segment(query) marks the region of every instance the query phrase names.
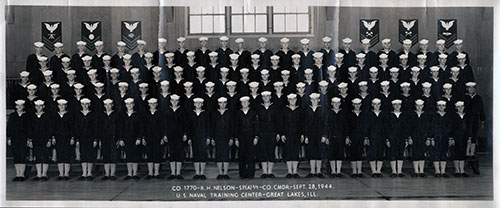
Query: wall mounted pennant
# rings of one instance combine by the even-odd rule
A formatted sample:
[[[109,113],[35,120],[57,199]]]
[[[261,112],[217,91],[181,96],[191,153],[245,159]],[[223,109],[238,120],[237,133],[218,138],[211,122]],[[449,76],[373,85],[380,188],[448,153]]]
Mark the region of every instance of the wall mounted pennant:
[[[101,22],[99,21],[82,21],[81,33],[82,37],[81,40],[87,43],[87,49],[91,50],[92,52],[95,48],[95,45],[94,45],[96,41],[102,40],[101,33],[102,32],[101,27]]]
[[[416,19],[400,19],[399,22],[399,42],[402,43],[406,39],[408,39],[412,41],[412,46],[419,42],[418,35],[418,20]]]
[[[121,32],[121,40],[127,44],[127,49],[131,50],[135,49],[137,45],[137,40],[139,40],[142,38],[141,33],[141,21],[122,21]]]
[[[371,40],[370,41],[370,47],[372,47],[378,43],[379,41],[379,19],[360,19],[360,28],[359,26],[360,41],[366,38]]]
[[[42,31],[42,41],[47,49],[51,51],[55,50],[54,49],[54,43],[58,42],[62,42],[62,23],[60,22],[43,22],[41,23]]]
[[[450,48],[453,44],[453,43],[457,38],[457,20],[455,19],[438,19],[437,22],[438,27],[437,31],[438,31],[437,39],[441,39],[445,40],[445,44],[446,48]]]

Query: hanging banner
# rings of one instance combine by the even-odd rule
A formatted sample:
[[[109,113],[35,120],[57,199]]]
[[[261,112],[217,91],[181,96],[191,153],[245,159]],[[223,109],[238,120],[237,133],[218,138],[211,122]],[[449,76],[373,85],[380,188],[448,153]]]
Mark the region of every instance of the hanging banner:
[[[87,43],[86,47],[91,51],[95,50],[95,45],[94,45],[96,41],[102,40],[101,33],[101,22],[99,21],[82,21],[81,28],[81,36],[82,34],[81,40]]]
[[[54,43],[58,42],[62,42],[62,26],[61,22],[43,22],[41,23],[42,29],[42,41],[47,49],[51,51],[55,50],[54,49]]]
[[[400,19],[399,22],[399,42],[402,44],[404,40],[408,39],[412,41],[412,46],[416,44],[419,41],[418,36],[418,20],[416,19]]]
[[[360,19],[360,28],[359,26],[360,41],[366,38],[366,39],[370,39],[370,47],[372,47],[378,43],[379,41],[379,20],[377,19]]]
[[[441,39],[445,40],[445,44],[446,48],[451,48],[449,47],[453,46],[453,41],[457,40],[457,19],[438,19],[437,23],[438,27],[437,31],[438,31],[437,39]]]
[[[121,32],[121,40],[127,44],[127,48],[130,50],[136,49],[137,45],[137,40],[139,40],[142,38],[141,33],[141,21],[122,21]]]

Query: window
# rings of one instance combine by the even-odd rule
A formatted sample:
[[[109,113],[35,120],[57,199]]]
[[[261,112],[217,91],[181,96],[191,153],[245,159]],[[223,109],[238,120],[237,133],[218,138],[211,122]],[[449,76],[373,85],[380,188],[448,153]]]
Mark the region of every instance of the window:
[[[267,27],[268,27],[267,23],[267,19],[268,15],[267,8],[266,6],[252,6],[250,7],[231,7],[231,33],[268,33]]]
[[[273,6],[273,33],[310,33],[310,13],[308,7],[302,7],[292,6],[288,7],[279,5],[281,6]]]
[[[189,8],[189,34],[216,34],[225,33],[225,7],[213,6],[193,6]]]

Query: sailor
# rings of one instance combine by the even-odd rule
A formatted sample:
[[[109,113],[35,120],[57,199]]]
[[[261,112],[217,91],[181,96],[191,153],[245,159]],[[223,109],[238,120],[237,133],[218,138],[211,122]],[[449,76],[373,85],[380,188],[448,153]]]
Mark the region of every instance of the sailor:
[[[56,42],[55,44],[54,42],[54,55],[50,58],[49,63],[49,68],[53,70],[54,72],[54,77],[58,77],[60,72],[61,67],[62,69],[61,59],[65,57],[69,58],[69,56],[64,53],[64,44],[60,42]]]
[[[470,63],[470,61],[468,53],[463,50],[463,41],[462,39],[458,39],[453,42],[455,47],[455,51],[454,51],[450,54],[449,55],[448,65],[451,66],[457,66],[458,64],[457,55],[461,54],[459,53],[465,54],[465,64],[469,65]]]
[[[381,170],[383,165],[385,145],[387,137],[386,124],[388,116],[384,110],[383,112],[381,100],[379,98],[375,98],[371,100],[371,109],[367,112],[366,117],[368,125],[367,132],[367,139],[365,139],[364,144],[366,146],[366,157],[367,161],[369,161],[371,169],[371,177],[383,177]]]
[[[386,53],[382,53],[379,55],[379,59],[380,65],[378,66],[379,72],[379,78],[382,80],[388,80],[390,79],[389,68],[393,67],[390,65],[389,64],[389,57]]]
[[[251,57],[251,63],[248,68],[250,70],[249,73],[249,79],[252,81],[257,81],[259,78],[260,72],[263,68],[264,69],[261,64],[260,54],[252,54]]]
[[[48,179],[47,173],[49,166],[49,158],[51,155],[51,148],[53,145],[53,126],[51,120],[51,115],[45,112],[44,108],[45,106],[43,100],[36,100],[34,103],[35,112],[31,116],[31,129],[28,129],[29,133],[28,140],[28,146],[33,149],[33,153],[35,157],[35,164],[37,172],[37,176],[32,180],[37,181],[47,181]]]
[[[281,61],[279,56],[275,55],[274,55],[270,57],[271,61],[271,65],[269,68],[270,74],[270,78],[272,82],[274,82],[278,81],[280,74],[283,69],[279,64]]]
[[[399,53],[397,54],[401,59],[401,55],[406,55],[407,59],[407,65],[411,67],[417,65],[417,59],[416,54],[415,54],[411,51],[411,47],[413,46],[412,40],[408,39],[404,39],[402,44],[403,50]]]
[[[480,174],[478,162],[476,155],[476,148],[478,144],[478,137],[479,139],[478,133],[479,129],[484,129],[486,120],[485,121],[484,105],[481,96],[477,94],[476,89],[476,82],[468,82],[465,84],[467,92],[464,99],[465,107],[465,112],[471,116],[472,134],[471,142],[467,141],[467,155],[469,158],[469,163],[472,168],[471,168],[476,175]]]
[[[233,53],[233,52],[229,47],[229,41],[228,43],[229,38],[226,36],[221,36],[220,38],[219,36],[220,46],[216,51],[218,55],[218,63],[220,63],[221,67],[225,67],[229,66],[229,55]]]
[[[331,37],[326,36],[322,38],[323,43],[323,47],[319,52],[323,53],[323,64],[327,67],[331,65],[334,65],[335,57],[335,53],[333,49],[331,47],[331,41],[332,41]]]
[[[129,54],[124,54],[122,57],[121,62],[124,64],[119,66],[116,68],[120,69],[120,75],[119,79],[122,81],[128,82],[132,79],[131,74],[131,70],[134,68],[131,63],[131,55]]]
[[[300,66],[304,67],[305,68],[311,68],[314,63],[312,54],[315,52],[309,49],[310,44],[310,40],[306,38],[304,38],[300,40],[301,48],[297,53],[299,56],[300,54]]]
[[[448,150],[453,149],[455,144],[453,138],[452,129],[451,115],[446,112],[446,101],[440,99],[437,103],[437,110],[434,114],[433,117],[431,134],[430,138],[426,142],[430,142],[431,150],[431,162],[432,160],[434,165],[435,171],[435,177],[444,177],[446,178],[450,176],[445,172],[446,167],[446,163],[449,158]]]
[[[82,58],[85,56],[89,55],[86,51],[86,45],[87,43],[83,41],[78,41],[76,42],[77,48],[77,52],[71,56],[71,68],[74,69],[78,69],[82,67],[83,65]]]
[[[422,55],[422,54],[426,56],[427,57],[426,60],[425,65],[428,66],[434,66],[432,61],[432,57],[433,53],[428,50],[429,42],[427,39],[421,39],[419,42],[419,52],[416,54],[418,58],[418,55]]]
[[[143,138],[144,128],[144,123],[142,117],[135,110],[135,103],[134,99],[129,97],[124,100],[125,108],[122,113],[123,124],[120,135],[120,139],[119,144],[125,151],[125,160],[127,167],[127,175],[123,180],[131,180],[129,179],[139,180],[140,178],[137,173],[139,162],[141,158],[140,150],[140,146],[142,142]]]
[[[53,140],[57,154],[57,159],[59,174],[56,180],[69,180],[69,174],[71,165],[70,163],[73,158],[72,156],[75,140],[73,133],[73,117],[66,109],[68,102],[64,99],[57,99],[57,104],[58,111],[53,112],[54,126]]]
[[[376,53],[369,49],[371,48],[370,39],[369,39],[366,38],[361,40],[361,44],[363,48],[363,51],[359,52],[365,54],[365,63],[367,67],[379,66],[378,65],[378,57]]]
[[[185,48],[185,44],[186,38],[184,37],[179,37],[175,40],[177,40],[178,49],[174,52],[174,63],[178,66],[185,66],[187,62],[187,54],[189,51],[189,49]]]
[[[230,179],[228,173],[230,158],[230,152],[231,148],[234,143],[233,114],[234,113],[227,108],[228,103],[228,99],[225,97],[221,97],[217,99],[218,106],[217,110],[213,111],[211,116],[212,120],[211,135],[211,143],[215,145],[215,160],[217,164],[218,170],[217,180],[224,179]]]
[[[367,80],[369,77],[369,66],[365,64],[366,56],[364,53],[361,52],[356,55],[356,63],[355,67],[359,68],[358,69],[358,73],[361,80]]]
[[[200,37],[199,36],[200,48],[196,50],[195,55],[196,59],[195,62],[202,66],[207,67],[210,62],[209,54],[211,53],[211,50],[207,48],[208,38],[204,36]]]
[[[189,51],[185,53],[186,59],[187,60],[185,64],[184,65],[180,65],[184,68],[184,72],[183,74],[185,79],[189,81],[194,81],[194,80],[196,76],[196,70],[199,65],[196,61],[195,63],[195,54],[193,51]]]
[[[402,53],[399,57],[399,66],[396,66],[399,68],[400,78],[403,82],[408,82],[411,76],[411,68],[409,64],[409,58],[407,55],[403,54]],[[415,59],[416,61],[416,56]]]
[[[164,58],[161,59],[165,59],[164,61],[164,65],[160,66],[161,67],[162,67],[161,79],[171,81],[173,81],[175,78],[174,73],[175,75],[175,67],[181,67],[176,65],[174,61],[175,54],[171,52],[167,52],[169,53],[165,53]]]
[[[143,67],[145,63],[144,56],[146,53],[145,46],[146,48],[147,42],[143,40],[138,40],[136,41],[137,45],[137,50],[136,52],[132,54],[132,65],[137,68],[141,68]]]
[[[252,53],[260,55],[260,64],[262,67],[267,69],[271,64],[270,59],[270,58],[273,54],[273,52],[266,47],[267,39],[268,38],[263,37],[259,37],[258,40],[259,48]]]
[[[173,94],[170,97],[170,102],[165,118],[165,126],[167,133],[167,141],[171,174],[167,178],[167,180],[171,180],[176,179],[183,180],[183,176],[181,174],[182,164],[185,158],[185,151],[184,144],[187,140],[187,118],[186,112],[180,104],[180,96]]]
[[[462,78],[463,78],[465,82],[475,82],[473,70],[471,66],[467,63],[467,55],[463,53],[460,53],[456,56],[457,60],[457,64],[456,66],[460,68]]]
[[[226,68],[230,68],[228,77],[232,80],[236,80],[238,79],[238,75],[239,69],[243,68],[238,65],[239,61],[239,55],[235,53],[229,55],[230,59],[230,65]]]
[[[117,42],[117,52],[116,54],[112,56],[111,62],[111,66],[114,68],[119,68],[123,66],[124,65],[123,58],[123,57],[126,53],[125,54],[126,47],[126,43],[122,41],[118,41],[120,42]],[[72,62],[73,64],[73,61]]]
[[[160,168],[160,164],[162,161],[162,147],[168,140],[166,129],[164,127],[166,126],[164,118],[160,111],[158,111],[158,100],[155,98],[149,98],[147,101],[149,106],[149,110],[143,113],[144,121],[144,137],[141,142],[145,147],[147,158],[148,175],[144,178],[147,180],[152,179],[163,179],[163,176],[159,174]]]
[[[280,138],[279,132],[280,116],[278,110],[278,106],[274,105],[271,101],[271,91],[261,91],[262,104],[261,102],[256,109],[259,120],[259,130],[258,137],[259,135],[258,149],[260,153],[257,158],[261,163],[263,172],[260,178],[275,178],[275,175],[273,173],[273,166],[276,161],[275,152],[276,143]]]
[[[221,67],[219,63],[218,62],[218,53],[216,52],[210,52],[209,55],[210,62],[209,63],[206,67],[206,72],[208,79],[213,81],[218,79],[219,73],[219,71]]]
[[[415,102],[415,110],[408,113],[408,125],[407,129],[409,129],[408,143],[411,154],[410,160],[413,162],[414,172],[410,177],[421,177],[425,178],[426,176],[424,170],[426,157],[428,153],[429,146],[431,145],[430,138],[431,134],[432,112],[424,112],[424,106],[425,102],[419,98]]]
[[[104,64],[103,61],[103,57],[107,55],[108,56],[109,56],[104,50],[104,42],[99,40],[94,43],[95,48],[96,52],[95,53],[92,57],[92,67],[99,70],[103,68]]]
[[[354,178],[359,177],[361,178],[365,176],[362,173],[362,156],[364,151],[365,145],[369,142],[367,133],[368,125],[366,112],[362,110],[362,100],[358,98],[352,99],[353,110],[348,113],[348,122],[346,128],[347,131],[345,145],[346,143],[346,154],[351,162],[352,174],[350,176]]]
[[[123,121],[121,113],[115,110],[113,100],[109,98],[102,101],[103,105],[103,111],[96,111],[98,114],[98,118],[97,123],[100,129],[97,134],[100,141],[100,145],[102,157],[102,161],[104,165],[104,176],[100,179],[104,181],[109,179],[113,181],[117,179],[116,174],[116,167],[119,157],[119,153],[118,148],[120,145],[121,128],[123,128]]]
[[[29,55],[27,58],[26,63],[26,71],[32,73],[39,69],[40,67],[39,63],[39,58],[43,56],[44,56],[42,52],[43,51],[44,43],[38,41],[33,43],[34,47],[34,53]]]
[[[287,178],[301,178],[297,172],[299,161],[299,152],[304,138],[303,127],[304,123],[303,110],[298,106],[297,101],[297,95],[293,93],[287,95],[288,106],[284,107],[280,130],[281,140],[284,144],[284,152],[283,150],[284,159],[286,162],[288,171],[286,177]]]
[[[244,44],[245,44],[245,40],[242,38],[238,38],[234,40],[237,45],[237,49],[238,48],[234,53],[238,54],[238,66],[243,67],[248,67],[250,63],[250,60],[251,52],[245,49]]]
[[[204,173],[207,160],[207,148],[210,143],[209,133],[210,129],[209,118],[209,113],[203,109],[204,101],[202,98],[197,97],[193,99],[194,106],[194,110],[188,110],[188,116],[189,122],[188,131],[188,144],[192,146],[193,158],[193,163],[195,171],[195,176],[192,178],[195,180],[199,179],[203,180],[207,179]]]
[[[285,37],[280,39],[281,48],[274,54],[280,57],[279,58],[280,62],[279,63],[280,67],[287,69],[291,67],[292,65],[292,55],[296,54],[295,53],[294,51],[289,48],[289,41],[291,41],[287,38]]]
[[[90,110],[91,100],[87,98],[83,98],[80,100],[81,106],[81,111],[75,112],[74,119],[73,134],[75,138],[76,142],[76,146],[79,147],[80,155],[80,159],[82,170],[82,175],[78,179],[79,181],[84,180],[93,180],[93,176],[92,174],[94,163],[96,159],[97,155],[98,144],[97,133],[98,130],[96,124],[96,113]]]
[[[454,123],[452,128],[453,130],[453,135],[454,149],[453,158],[450,158],[454,161],[455,171],[455,177],[470,177],[465,171],[465,164],[467,147],[468,141],[472,140],[472,131],[471,118],[468,113],[465,112],[465,106],[463,101],[459,101],[454,104],[457,111],[453,115],[452,119]]]
[[[166,47],[167,45],[167,40],[164,38],[160,38],[162,37],[158,38],[158,50],[157,50],[153,52],[153,64],[157,66],[163,67],[165,64],[165,59],[164,55],[169,52]]]
[[[255,173],[255,145],[257,145],[259,141],[258,133],[259,131],[259,127],[257,113],[256,111],[250,108],[250,97],[244,96],[240,98],[241,109],[238,110],[235,116],[235,128],[234,128],[236,136],[234,140],[234,144],[238,147],[239,169],[239,175],[240,179],[250,179],[254,177]]]
[[[324,54],[320,52],[315,52],[314,54],[313,52],[313,57],[314,63],[312,67],[313,71],[313,79],[319,81],[324,80],[326,76],[326,71],[327,65],[324,65],[323,62],[323,58]]]
[[[310,165],[310,173],[305,177],[309,178],[313,177],[324,178],[324,176],[321,172],[322,163],[324,148],[323,144],[325,144],[327,139],[327,132],[325,131],[325,127],[326,115],[324,115],[322,108],[319,104],[319,99],[320,95],[317,93],[313,93],[309,95],[311,101],[311,105],[306,107],[305,112],[304,119],[305,123],[304,136],[304,143],[306,147],[306,157],[309,161]]]
[[[345,158],[344,155],[344,148],[346,139],[346,131],[344,121],[346,121],[345,110],[341,108],[341,99],[338,97],[333,97],[331,100],[331,108],[328,112],[327,123],[327,129],[328,135],[326,143],[329,145],[329,155],[330,165],[331,171],[329,176],[332,178],[339,177],[343,177],[343,174],[341,172],[342,163]]]
[[[444,55],[448,56],[448,52],[446,50],[445,44],[445,40],[441,39],[440,39],[436,41],[436,46],[435,44],[436,50],[432,55],[431,61],[431,65],[437,65],[441,62],[438,60],[440,57],[440,56]],[[448,64],[448,62],[447,60],[445,64]]]
[[[17,99],[19,100],[14,101],[15,107],[15,111],[8,116],[6,134],[7,132],[7,143],[11,150],[13,154],[14,164],[16,172],[16,176],[11,181],[26,181],[25,173],[28,154],[28,140],[30,137],[30,128],[29,124],[31,115],[26,112],[25,105],[26,101],[22,99]]]
[[[344,55],[343,62],[343,64],[347,66],[348,67],[352,66],[356,64],[356,60],[355,55],[356,57],[356,52],[351,49],[352,39],[348,38],[344,38],[343,40],[342,38],[343,49],[342,49],[338,52],[341,53]],[[337,64],[339,63],[337,62],[336,62]]]
[[[381,54],[386,54],[388,59],[387,65],[390,67],[397,66],[398,60],[396,53],[391,49],[391,39],[387,38],[386,38],[381,41],[383,48],[376,54],[380,57]]]
[[[401,111],[402,104],[402,100],[396,99],[391,102],[393,110],[387,114],[387,122],[385,129],[391,129],[386,132],[385,144],[387,148],[386,152],[391,165],[392,172],[390,176],[393,178],[398,177],[405,177],[402,171],[404,157],[404,153],[406,149],[409,144],[409,140],[410,136],[407,130],[408,121],[407,114]]]

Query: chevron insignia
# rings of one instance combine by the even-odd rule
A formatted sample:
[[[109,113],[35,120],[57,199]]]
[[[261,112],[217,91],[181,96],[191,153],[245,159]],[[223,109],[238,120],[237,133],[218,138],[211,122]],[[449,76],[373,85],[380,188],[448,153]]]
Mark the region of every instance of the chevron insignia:
[[[400,19],[399,22],[399,42],[402,43],[406,39],[408,39],[412,41],[412,46],[418,42],[418,20],[416,19]]]
[[[445,44],[446,48],[451,48],[449,47],[453,46],[453,41],[457,39],[457,19],[438,19],[437,22],[437,29],[438,33],[437,35],[437,39],[442,39],[446,41]]]
[[[121,28],[121,40],[127,44],[127,49],[131,50],[135,49],[137,46],[137,40],[139,40],[142,38],[141,29],[141,21],[122,21]]]
[[[370,47],[372,47],[378,43],[379,41],[379,19],[360,19],[359,30],[360,37],[360,41],[366,38],[366,39],[370,39]]]
[[[95,42],[102,40],[101,33],[101,22],[99,21],[82,21],[81,28],[81,40],[87,43],[86,47],[92,52],[95,48]]]
[[[47,49],[51,51],[55,50],[54,49],[54,43],[58,42],[62,42],[62,32],[61,34],[62,28],[62,23],[60,22],[43,22],[41,23],[42,31],[42,41]]]

